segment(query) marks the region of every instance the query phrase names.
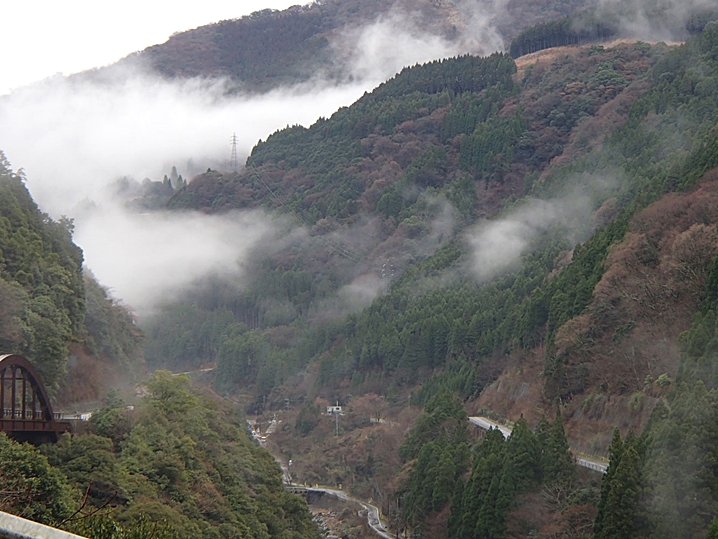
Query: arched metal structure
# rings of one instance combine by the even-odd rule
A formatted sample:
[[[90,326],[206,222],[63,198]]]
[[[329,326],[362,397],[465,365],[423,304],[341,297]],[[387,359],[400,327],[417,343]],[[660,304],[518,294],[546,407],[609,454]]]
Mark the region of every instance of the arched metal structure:
[[[70,423],[59,421],[53,412],[48,396],[35,369],[24,357],[14,354],[0,355],[0,430],[17,440],[34,443],[51,442],[56,442],[61,434],[70,430]]]

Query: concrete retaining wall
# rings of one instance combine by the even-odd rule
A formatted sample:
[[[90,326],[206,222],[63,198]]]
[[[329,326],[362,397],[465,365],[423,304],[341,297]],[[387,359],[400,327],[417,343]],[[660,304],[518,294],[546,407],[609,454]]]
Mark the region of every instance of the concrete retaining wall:
[[[19,517],[6,513],[0,511],[0,539],[86,539],[82,537]]]

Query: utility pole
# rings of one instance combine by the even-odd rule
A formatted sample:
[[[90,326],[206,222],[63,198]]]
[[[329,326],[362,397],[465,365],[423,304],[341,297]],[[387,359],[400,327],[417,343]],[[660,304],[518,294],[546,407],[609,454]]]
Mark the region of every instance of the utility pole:
[[[336,402],[336,407],[334,415],[335,417],[335,436],[338,437],[339,429],[339,415],[340,415],[339,411],[339,407],[338,400]]]
[[[230,159],[230,170],[233,172],[238,172],[238,162],[237,149],[238,139],[235,132],[230,140],[231,147],[232,147]]]

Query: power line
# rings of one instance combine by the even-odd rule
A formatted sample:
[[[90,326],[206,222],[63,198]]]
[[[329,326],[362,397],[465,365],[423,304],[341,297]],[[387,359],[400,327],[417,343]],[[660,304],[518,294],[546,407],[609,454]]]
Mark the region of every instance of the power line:
[[[238,139],[235,132],[230,140],[231,147],[232,147],[230,159],[230,170],[233,172],[238,172],[238,160],[237,149]]]

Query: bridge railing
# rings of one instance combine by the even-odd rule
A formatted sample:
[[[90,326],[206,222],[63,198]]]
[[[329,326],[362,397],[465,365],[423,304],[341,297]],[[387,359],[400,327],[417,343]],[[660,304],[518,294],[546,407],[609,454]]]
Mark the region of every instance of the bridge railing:
[[[24,415],[22,409],[2,409],[2,419],[9,419],[43,420],[43,414],[42,410],[25,410]],[[56,419],[58,419],[58,414],[54,414]]]
[[[22,409],[3,409],[0,418],[7,420],[44,420],[43,414],[42,410],[25,410],[24,414]],[[68,414],[59,412],[54,412],[53,415],[54,420],[58,421],[77,420],[86,421],[91,414],[85,413]]]

